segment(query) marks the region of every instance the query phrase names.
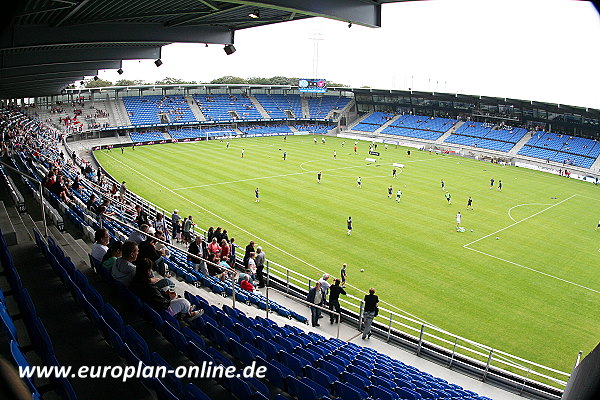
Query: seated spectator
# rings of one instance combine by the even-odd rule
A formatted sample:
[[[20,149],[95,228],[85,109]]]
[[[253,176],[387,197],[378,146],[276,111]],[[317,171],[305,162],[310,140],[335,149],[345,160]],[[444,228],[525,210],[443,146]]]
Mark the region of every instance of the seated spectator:
[[[137,243],[130,241],[126,241],[122,247],[122,256],[116,260],[111,270],[111,274],[114,279],[122,283],[126,286],[130,285],[135,275],[136,270],[136,266],[134,263],[137,259],[138,253],[139,251]]]
[[[170,253],[169,247],[165,244],[159,241],[158,240],[155,244],[155,249],[164,257],[168,259],[170,259],[171,254]],[[154,233],[156,238],[161,240],[162,241],[166,241],[165,235],[162,230],[158,230]]]
[[[156,311],[165,310],[172,316],[186,318],[188,322],[203,315],[203,310],[193,311],[193,308],[187,299],[181,298],[176,294],[174,283],[168,279],[162,279],[157,282],[153,282],[152,273],[152,264],[149,259],[145,259],[138,267],[130,287],[133,292],[138,295],[143,302],[147,304]]]
[[[136,230],[132,231],[127,240],[127,241],[131,241],[137,243],[135,244],[139,244],[145,240],[146,240],[146,236],[145,233],[148,233],[149,229],[149,225],[143,224],[142,224],[139,229],[144,233],[142,233],[135,231]]]
[[[247,275],[245,280],[244,278],[240,283],[240,287],[245,290],[252,292],[254,291],[254,285],[249,281],[249,277]]]
[[[96,203],[97,199],[96,195],[92,193],[87,203],[86,204],[87,209],[96,215],[100,213],[100,206]]]
[[[113,266],[115,262],[118,258],[122,256],[122,247],[123,243],[120,241],[116,241],[111,244],[108,248],[108,250],[105,254],[102,260],[102,266],[110,272]]]
[[[63,176],[61,175],[57,175],[56,180],[48,189],[57,196],[64,202],[68,204],[70,202],[68,190],[63,180]]]
[[[96,260],[98,263],[102,262],[103,258],[106,253],[108,249],[108,245],[110,238],[108,230],[104,228],[101,228],[95,231],[95,242],[92,246],[91,250],[91,254],[92,258]]]

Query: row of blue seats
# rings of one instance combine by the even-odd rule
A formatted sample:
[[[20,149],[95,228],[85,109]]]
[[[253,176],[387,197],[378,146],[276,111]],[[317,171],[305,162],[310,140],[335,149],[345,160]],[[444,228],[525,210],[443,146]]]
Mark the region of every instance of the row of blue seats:
[[[27,290],[23,285],[20,277],[16,269],[5,239],[0,230],[0,262],[7,280],[10,286],[10,292],[15,299],[20,311],[18,318],[23,319],[31,345],[24,345],[22,332],[18,331],[6,306],[6,300],[2,290],[0,288],[0,320],[9,340],[11,354],[16,365],[20,368],[30,368],[35,365],[28,362],[27,353],[34,349],[41,362],[41,366],[61,368],[56,358],[53,345],[42,321],[37,315],[34,304]],[[23,377],[22,379],[32,394],[33,399],[40,399],[43,394],[52,390],[67,400],[76,400],[77,397],[68,379],[52,375],[48,384],[42,384],[34,377]]]

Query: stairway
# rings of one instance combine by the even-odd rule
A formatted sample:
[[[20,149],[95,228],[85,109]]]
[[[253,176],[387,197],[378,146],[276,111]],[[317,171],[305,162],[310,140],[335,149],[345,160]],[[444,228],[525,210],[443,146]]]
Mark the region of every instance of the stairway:
[[[270,115],[268,114],[260,102],[253,96],[248,96],[249,99],[255,107],[259,112],[263,118],[264,119],[271,119]]]
[[[198,105],[191,95],[186,95],[188,96],[184,96],[184,98],[187,102],[189,106],[197,121],[206,121],[207,119],[199,108]]]
[[[396,115],[391,119],[386,122],[380,127],[376,129],[373,133],[377,135],[380,134],[381,134],[382,130],[383,130],[390,125],[400,117],[402,116],[400,115]]]
[[[443,143],[450,135],[456,131],[459,127],[465,123],[465,121],[459,121],[454,125],[447,131],[434,142],[434,143],[439,144]]]
[[[527,132],[521,140],[515,144],[515,145],[508,153],[509,156],[513,156],[517,154],[518,152],[529,140],[532,137],[533,131],[529,131],[531,132]]]
[[[114,115],[114,126],[127,126],[131,125],[127,110],[126,109],[122,100],[120,99],[109,99],[107,101],[107,105],[106,109],[112,117]]]
[[[308,101],[306,97],[301,97],[302,116],[302,118],[307,119],[311,118],[310,117],[310,110],[308,105]]]

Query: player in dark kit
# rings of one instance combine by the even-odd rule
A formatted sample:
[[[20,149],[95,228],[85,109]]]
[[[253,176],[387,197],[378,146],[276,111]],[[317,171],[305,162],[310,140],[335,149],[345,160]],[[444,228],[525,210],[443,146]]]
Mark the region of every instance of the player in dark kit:
[[[353,227],[352,226],[352,220],[351,216],[350,216],[347,221],[347,226],[348,230],[347,235],[350,235],[352,231]]]
[[[393,168],[392,175],[393,178],[397,178],[397,169],[395,168]]]
[[[388,188],[388,198],[392,198],[393,189],[391,185]]]
[[[256,202],[257,202],[261,201],[259,199],[259,190],[258,186],[255,190],[255,194]]]
[[[471,209],[473,209],[472,205],[472,201],[473,201],[471,196],[469,196],[467,206],[466,208],[469,209],[473,210]]]
[[[494,179],[492,179],[494,178],[490,179],[490,190],[493,189],[494,183]]]
[[[317,175],[318,183],[322,182],[321,181],[321,176],[322,174],[320,170]]]

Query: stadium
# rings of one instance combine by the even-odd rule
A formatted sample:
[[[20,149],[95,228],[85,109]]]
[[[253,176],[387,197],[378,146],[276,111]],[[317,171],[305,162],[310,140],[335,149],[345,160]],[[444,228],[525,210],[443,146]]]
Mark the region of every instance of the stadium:
[[[599,310],[600,282],[595,266],[599,258],[600,109],[541,101],[426,90],[342,86],[313,75],[282,84],[192,82],[88,86],[104,69],[123,74],[126,60],[153,60],[154,69],[168,62],[160,48],[178,42],[220,45],[228,56],[234,53],[234,32],[321,16],[349,26],[380,27],[388,1],[257,2],[235,1],[177,1],[167,6],[144,2],[63,2],[30,0],[11,6],[3,25],[0,71],[0,129],[2,133],[0,232],[0,289],[2,398],[33,399],[299,399],[595,399],[600,389]],[[21,374],[23,369],[38,367],[88,367],[89,375]],[[230,368],[234,375],[191,376],[221,368]],[[171,371],[163,375],[141,374],[151,368]],[[264,374],[244,375],[258,367]]]

